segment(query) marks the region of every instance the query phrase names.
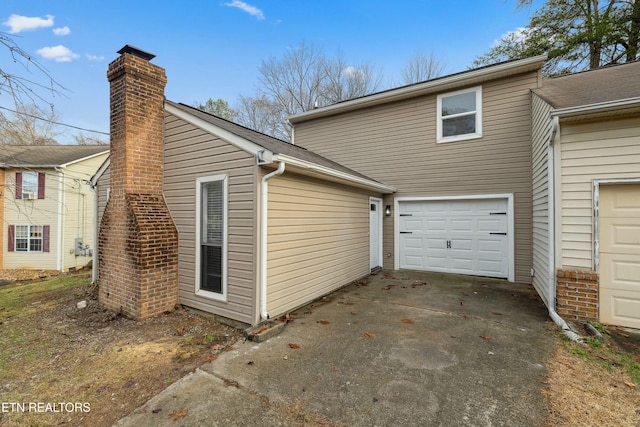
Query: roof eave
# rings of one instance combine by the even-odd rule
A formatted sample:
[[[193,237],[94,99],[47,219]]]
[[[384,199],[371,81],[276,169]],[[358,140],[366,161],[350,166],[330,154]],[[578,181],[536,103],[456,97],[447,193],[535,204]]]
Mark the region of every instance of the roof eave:
[[[369,179],[368,179],[333,169],[332,168],[281,154],[274,154],[273,159],[274,162],[283,162],[289,165],[297,167],[303,170],[307,170],[315,172],[327,177],[330,177],[342,182],[346,182],[357,187],[375,191],[384,194],[391,194],[395,192],[397,188]]]
[[[547,57],[542,55],[511,62],[508,62],[455,74],[441,78],[378,93],[293,115],[288,118],[290,123],[294,124],[309,120],[390,102],[402,100],[414,97],[474,84],[484,81],[541,69]]]
[[[552,117],[556,116],[561,118],[587,114],[600,113],[615,110],[630,108],[640,107],[640,97],[635,97],[626,99],[583,105],[561,108],[551,111],[551,115]]]

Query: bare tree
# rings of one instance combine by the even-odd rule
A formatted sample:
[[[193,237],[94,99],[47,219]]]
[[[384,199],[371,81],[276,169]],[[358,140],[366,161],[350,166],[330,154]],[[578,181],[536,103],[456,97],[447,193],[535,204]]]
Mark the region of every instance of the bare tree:
[[[100,137],[94,136],[84,132],[80,132],[72,136],[74,139],[77,145],[109,145],[109,141],[101,139]]]
[[[4,114],[0,112],[0,145],[55,145],[59,143],[54,139],[63,133],[58,131],[55,124],[57,116],[52,107],[47,110],[39,108],[36,104],[17,104],[15,112],[12,117],[8,117]]]
[[[282,128],[287,130],[285,139],[289,139],[289,128],[285,118],[288,116],[349,99],[366,95],[378,89],[382,76],[378,76],[370,64],[361,64],[356,67],[351,65],[340,55],[335,58],[329,58],[318,47],[304,44],[289,50],[280,58],[273,57],[262,62],[259,68],[260,76],[259,96],[255,98],[261,101],[257,104],[264,106],[264,99],[268,100],[270,107],[261,111],[265,113],[270,112],[279,116],[273,118],[281,123],[278,127],[278,134],[282,139]],[[240,115],[247,115],[247,111],[240,111]],[[244,108],[241,100],[240,110]]]
[[[6,48],[4,59],[0,60],[0,95],[8,95],[13,99],[15,107],[40,101],[52,104],[45,99],[45,93],[51,96],[61,95],[64,89],[34,57],[20,47],[8,34],[0,32],[0,45]]]
[[[406,85],[420,82],[432,79],[439,76],[443,73],[446,64],[436,58],[432,50],[429,54],[422,52],[416,52],[405,64],[401,71],[401,83]]]
[[[289,128],[286,121],[286,113],[284,113],[279,105],[263,95],[259,97],[240,96],[239,101],[239,106],[235,109],[238,111],[237,122],[247,127],[262,133],[284,140],[288,140],[289,136]]]

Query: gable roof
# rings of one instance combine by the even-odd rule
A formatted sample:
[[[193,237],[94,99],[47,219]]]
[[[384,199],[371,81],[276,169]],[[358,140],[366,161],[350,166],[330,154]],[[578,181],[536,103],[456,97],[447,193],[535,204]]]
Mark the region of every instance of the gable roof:
[[[486,81],[493,80],[532,71],[540,71],[547,57],[543,55],[522,59],[512,60],[468,70],[436,78],[422,82],[391,89],[338,103],[293,115],[289,117],[289,122],[293,124],[305,121],[358,109],[425,95],[450,91],[467,86],[476,85]]]
[[[0,167],[62,167],[109,151],[109,146],[103,145],[89,145],[85,146],[71,145],[47,145],[41,146],[19,145],[2,145],[0,151]]]
[[[239,147],[255,155],[261,149],[267,150],[274,161],[288,161],[292,160],[299,165],[313,165],[318,166],[320,170],[327,172],[333,171],[347,178],[351,177],[361,182],[388,192],[393,192],[395,189],[356,171],[304,148],[256,131],[230,121],[221,118],[201,110],[184,104],[165,100],[165,109],[172,113],[183,112],[182,117],[193,124],[204,129],[204,124],[212,125],[209,131],[226,140],[232,139],[220,133],[217,129],[241,138],[254,146],[249,148],[244,144]],[[186,116],[197,119],[193,120]]]
[[[640,60],[636,62],[621,64],[544,80],[540,88],[532,91],[556,109],[562,109],[596,104],[600,104],[640,97]]]

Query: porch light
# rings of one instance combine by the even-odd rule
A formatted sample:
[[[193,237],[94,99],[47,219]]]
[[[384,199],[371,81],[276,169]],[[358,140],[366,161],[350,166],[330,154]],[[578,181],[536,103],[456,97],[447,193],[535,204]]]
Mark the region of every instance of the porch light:
[[[390,216],[391,214],[391,207],[390,205],[386,205],[385,210],[385,216]]]

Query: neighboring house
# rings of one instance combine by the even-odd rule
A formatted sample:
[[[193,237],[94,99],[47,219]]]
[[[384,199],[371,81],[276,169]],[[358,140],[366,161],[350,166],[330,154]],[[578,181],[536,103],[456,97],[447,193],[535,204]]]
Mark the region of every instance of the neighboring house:
[[[554,287],[557,279],[557,312],[569,319],[581,320],[592,319],[604,323],[640,328],[640,61],[546,80],[534,91],[533,100],[534,262],[537,271],[549,270],[548,276],[533,283],[548,304],[553,305]]]
[[[108,156],[108,146],[5,146],[0,147],[0,217],[2,225],[0,233],[0,268],[9,269],[18,268],[66,271],[70,269],[83,267],[91,261],[94,247],[94,195],[88,184],[91,177]]]

